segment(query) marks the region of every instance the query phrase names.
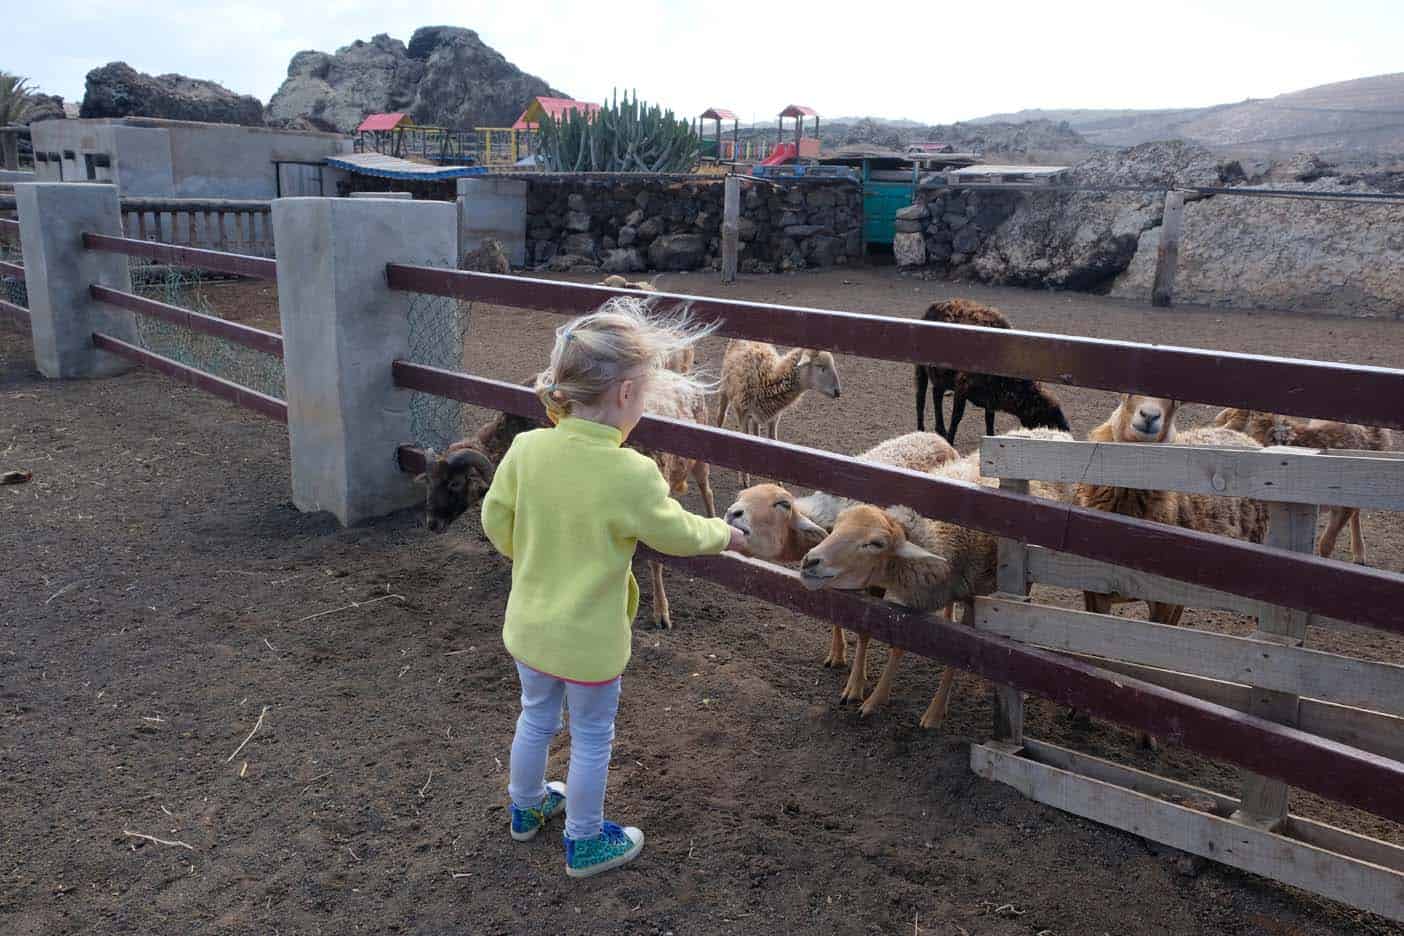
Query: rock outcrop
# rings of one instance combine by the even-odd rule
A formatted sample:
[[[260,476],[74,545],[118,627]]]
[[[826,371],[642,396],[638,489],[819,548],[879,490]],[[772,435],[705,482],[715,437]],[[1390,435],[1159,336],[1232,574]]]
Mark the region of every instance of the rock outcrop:
[[[29,107],[21,122],[27,125],[46,120],[57,119],[65,119],[67,115],[63,98],[58,95],[35,93],[30,96]]]
[[[466,129],[478,126],[510,126],[533,96],[564,96],[541,79],[525,73],[483,42],[473,30],[441,26],[416,29],[408,44],[384,34],[343,47],[334,54],[315,51],[298,52],[290,62],[287,79],[269,102],[266,119],[270,125],[352,132],[367,113],[406,111],[420,124]]]
[[[180,120],[259,126],[263,124],[263,107],[256,97],[239,95],[216,83],[175,74],[153,76],[138,72],[124,62],[114,62],[89,72],[86,78],[86,90],[80,113],[83,118],[139,116]]]

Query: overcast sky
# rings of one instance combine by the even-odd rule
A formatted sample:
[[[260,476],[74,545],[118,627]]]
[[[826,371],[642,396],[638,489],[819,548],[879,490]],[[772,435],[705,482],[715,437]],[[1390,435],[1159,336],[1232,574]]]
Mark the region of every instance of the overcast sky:
[[[170,0],[114,3],[91,0],[20,2],[4,17],[7,35],[0,68],[30,77],[41,89],[80,102],[87,70],[120,59],[141,71],[207,78],[266,102],[284,79],[291,54],[307,48],[328,51],[384,31],[407,42],[417,26],[446,24],[471,28],[512,62],[578,99],[600,100],[617,84],[688,115],[716,105],[765,121],[787,103],[809,104],[828,116],[867,115],[944,122],[1025,108],[1200,106],[1263,97],[1324,83],[1404,69],[1404,0],[1183,0],[1179,3],[1095,0],[1058,3],[1006,0],[941,3],[664,3],[476,2],[472,0],[325,0],[321,2]]]

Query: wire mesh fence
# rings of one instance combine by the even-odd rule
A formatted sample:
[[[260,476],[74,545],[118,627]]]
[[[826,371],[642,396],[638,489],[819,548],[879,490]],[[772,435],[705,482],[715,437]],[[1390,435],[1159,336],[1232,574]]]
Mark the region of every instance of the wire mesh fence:
[[[198,332],[139,313],[136,317],[140,347],[267,395],[282,399],[286,397],[283,362],[278,358],[219,337]],[[218,315],[205,290],[202,279],[197,271],[159,264],[133,262],[131,268],[134,293],[206,315]]]
[[[28,308],[28,298],[26,285],[24,281],[15,277],[6,275],[0,275],[0,298],[13,304]],[[23,266],[22,252],[18,243],[14,243],[6,239],[0,239],[0,261]]]
[[[469,322],[471,303],[415,292],[410,298],[408,314],[410,359],[414,363],[456,371],[463,370],[463,346]],[[430,394],[412,392],[410,396],[410,418],[412,435],[419,446],[442,450],[465,435],[465,408],[463,404]]]

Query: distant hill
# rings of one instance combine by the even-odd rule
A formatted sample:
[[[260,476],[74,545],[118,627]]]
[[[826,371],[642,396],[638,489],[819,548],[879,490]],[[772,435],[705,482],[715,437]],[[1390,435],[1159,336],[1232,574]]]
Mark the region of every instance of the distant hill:
[[[1103,146],[1128,146],[1159,139],[1182,138],[1213,148],[1247,154],[1270,154],[1308,150],[1330,153],[1361,152],[1404,152],[1404,72],[1327,84],[1274,97],[1200,108],[1149,110],[1109,109],[1032,109],[977,118],[966,124],[1006,123],[1039,119],[1066,123],[1091,143]]]

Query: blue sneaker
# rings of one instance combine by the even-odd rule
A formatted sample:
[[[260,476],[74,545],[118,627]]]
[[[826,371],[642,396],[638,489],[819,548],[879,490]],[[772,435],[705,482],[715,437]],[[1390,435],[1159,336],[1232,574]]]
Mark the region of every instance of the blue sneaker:
[[[536,808],[519,809],[515,804],[511,804],[511,837],[518,842],[530,841],[535,838],[545,824],[554,816],[565,811],[567,786],[557,780],[547,783],[545,796],[541,804]]]
[[[637,827],[622,827],[610,821],[604,821],[599,835],[589,839],[571,839],[563,836],[566,853],[566,872],[568,876],[580,878],[591,876],[631,862],[641,853],[644,843],[644,834]]]

